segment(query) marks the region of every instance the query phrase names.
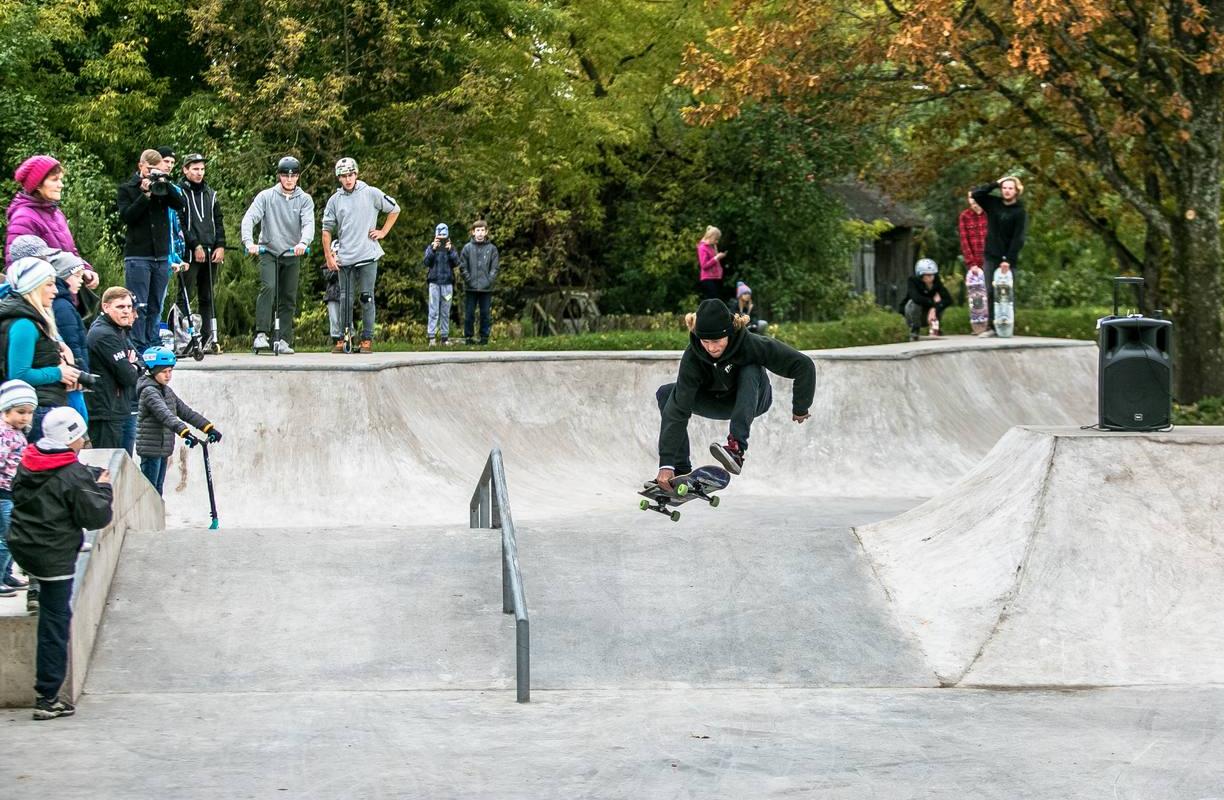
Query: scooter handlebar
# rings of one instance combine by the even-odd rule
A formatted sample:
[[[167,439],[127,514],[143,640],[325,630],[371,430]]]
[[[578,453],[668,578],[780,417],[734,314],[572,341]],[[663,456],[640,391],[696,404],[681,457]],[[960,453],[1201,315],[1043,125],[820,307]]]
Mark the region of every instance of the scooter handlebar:
[[[280,253],[277,257],[282,257],[296,255],[293,249],[289,249]],[[265,246],[260,246],[258,249],[259,254],[266,254],[273,251],[271,251]],[[311,255],[311,249],[308,245],[304,251],[304,255]]]

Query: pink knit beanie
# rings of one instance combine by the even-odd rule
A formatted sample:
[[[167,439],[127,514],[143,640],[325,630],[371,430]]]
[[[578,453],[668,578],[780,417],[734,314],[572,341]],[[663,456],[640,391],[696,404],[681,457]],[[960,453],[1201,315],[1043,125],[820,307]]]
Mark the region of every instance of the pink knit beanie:
[[[14,174],[14,178],[19,182],[24,190],[29,193],[36,191],[50,173],[60,166],[60,162],[51,156],[43,155],[35,155],[25,160],[17,169]]]

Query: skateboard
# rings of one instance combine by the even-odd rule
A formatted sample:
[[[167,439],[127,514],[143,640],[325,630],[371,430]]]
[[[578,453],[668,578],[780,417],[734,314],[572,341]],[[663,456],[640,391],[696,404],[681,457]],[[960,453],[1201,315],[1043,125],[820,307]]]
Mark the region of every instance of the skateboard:
[[[986,331],[989,326],[989,314],[984,272],[979,268],[969,270],[965,278],[967,294],[967,303],[969,310],[972,332],[976,334]]]
[[[639,506],[642,510],[652,510],[670,517],[673,522],[679,521],[680,513],[672,508],[698,498],[704,500],[712,507],[718,507],[720,498],[713,493],[724,489],[729,484],[731,476],[726,470],[718,466],[703,466],[685,475],[677,476],[672,482],[673,490],[669,492],[662,490],[654,480],[648,481],[638,493],[647,499],[640,501]]]
[[[1013,336],[1014,324],[1014,273],[1010,270],[1006,273],[996,270],[993,281],[995,299],[994,306],[994,325],[996,334],[1003,339]]]

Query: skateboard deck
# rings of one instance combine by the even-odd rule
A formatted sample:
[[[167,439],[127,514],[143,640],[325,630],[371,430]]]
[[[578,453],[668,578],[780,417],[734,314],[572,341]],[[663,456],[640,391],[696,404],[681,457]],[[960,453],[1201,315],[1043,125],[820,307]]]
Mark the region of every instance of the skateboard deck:
[[[718,466],[703,466],[685,475],[678,476],[672,480],[672,492],[662,490],[654,480],[648,481],[638,493],[646,499],[640,501],[639,506],[642,510],[652,510],[668,516],[674,521],[678,521],[681,513],[673,508],[695,499],[705,500],[712,507],[718,507],[719,499],[714,493],[723,489],[729,484],[731,476],[726,470]]]
[[[995,299],[994,306],[994,325],[996,334],[1002,338],[1012,337],[1014,329],[1014,274],[1010,270],[1006,273],[996,270],[993,281]]]
[[[966,276],[966,297],[969,310],[972,332],[976,334],[986,331],[990,322],[984,272],[979,269],[971,269]]]

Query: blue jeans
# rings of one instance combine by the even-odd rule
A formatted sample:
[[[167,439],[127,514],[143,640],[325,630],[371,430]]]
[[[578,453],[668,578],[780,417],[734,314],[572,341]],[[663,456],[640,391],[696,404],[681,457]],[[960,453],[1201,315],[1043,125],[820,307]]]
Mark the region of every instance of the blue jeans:
[[[9,576],[13,560],[7,545],[7,533],[10,526],[13,501],[8,498],[0,498],[0,583]]]
[[[42,581],[39,585],[39,609],[37,629],[36,674],[35,690],[39,696],[50,700],[57,696],[66,677],[70,628],[72,614],[71,599],[74,579],[51,581]]]
[[[454,289],[452,284],[443,284],[429,283],[427,334],[428,339],[433,340],[438,333],[444,341],[449,338],[450,312]]]
[[[130,339],[139,354],[148,348],[160,344],[158,326],[161,317],[162,303],[169,282],[169,266],[166,258],[126,257],[124,261],[125,273],[125,287],[134,294],[138,318],[131,330]]]
[[[140,467],[141,471],[155,488],[160,496],[163,492],[163,488],[167,465],[167,459],[163,457],[158,458],[141,456]]]
[[[464,297],[465,303],[464,330],[465,338],[471,339],[473,334],[474,320],[474,314],[478,303],[480,310],[480,343],[488,343],[491,326],[491,306],[492,292],[467,290]]]
[[[129,456],[134,456],[134,452],[137,436],[138,419],[137,414],[134,412],[125,420],[122,431],[122,448],[128,452]]]

